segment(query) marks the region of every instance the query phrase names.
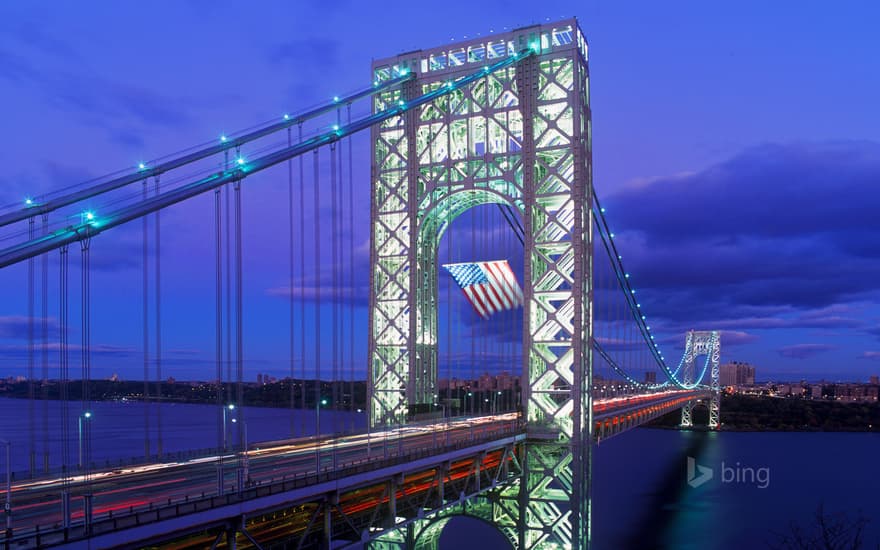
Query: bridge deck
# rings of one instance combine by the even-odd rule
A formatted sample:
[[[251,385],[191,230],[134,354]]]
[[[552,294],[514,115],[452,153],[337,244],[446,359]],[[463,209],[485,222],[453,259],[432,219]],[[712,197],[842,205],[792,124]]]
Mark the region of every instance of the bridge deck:
[[[218,456],[212,456],[180,462],[149,464],[126,469],[95,472],[91,477],[94,512],[90,533],[84,530],[82,504],[87,487],[82,476],[74,477],[71,484],[73,527],[61,529],[61,503],[62,477],[17,482],[13,488],[14,535],[11,546],[17,548],[74,545],[88,537],[92,548],[108,548],[126,541],[159,540],[225,524],[230,519],[323,500],[329,495],[341,495],[409,475],[431,475],[444,465],[474,464],[474,457],[496,456],[490,467],[500,467],[499,456],[511,457],[510,449],[526,439],[526,432],[516,413],[480,417],[449,419],[372,433],[292,440],[265,447],[253,444],[247,454],[247,485],[236,491],[236,454],[225,455],[224,495],[218,495]],[[594,400],[595,437],[600,441],[682,406],[685,402],[703,397],[703,391],[671,391],[659,393]],[[367,506],[375,509],[377,500],[367,501]],[[300,512],[317,513],[314,509],[301,508]],[[406,520],[391,511],[391,518]],[[348,514],[359,510],[349,507]],[[480,480],[479,468],[474,479]]]

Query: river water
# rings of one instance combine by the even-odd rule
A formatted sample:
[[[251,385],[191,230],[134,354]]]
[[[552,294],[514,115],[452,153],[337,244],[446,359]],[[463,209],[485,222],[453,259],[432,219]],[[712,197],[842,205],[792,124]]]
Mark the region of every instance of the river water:
[[[637,428],[593,447],[593,540],[595,549],[704,549],[772,548],[781,535],[790,533],[792,521],[811,529],[817,506],[824,505],[824,511],[869,519],[865,532],[865,548],[875,548],[880,542],[880,433],[709,433]],[[95,402],[91,408],[93,458],[96,463],[144,456],[144,413],[148,405],[138,402]],[[218,445],[218,408],[208,404],[150,404],[151,453],[155,453],[156,427],[161,416],[163,450],[168,453]],[[227,415],[227,431],[231,442],[239,436],[234,430],[246,422],[249,442],[264,441],[315,433],[315,412],[248,407]],[[23,471],[29,466],[29,401],[0,398],[0,438],[12,441],[12,470]],[[458,550],[480,546],[482,550],[507,547],[503,538],[492,528],[470,519],[455,519],[441,536],[441,548]],[[365,428],[365,415],[325,410],[321,411],[321,432]],[[57,467],[60,445],[59,402],[49,402],[51,467]],[[35,402],[37,464],[43,464],[42,403]],[[79,403],[70,404],[71,458],[76,461]],[[694,475],[688,484],[688,457],[694,459]]]

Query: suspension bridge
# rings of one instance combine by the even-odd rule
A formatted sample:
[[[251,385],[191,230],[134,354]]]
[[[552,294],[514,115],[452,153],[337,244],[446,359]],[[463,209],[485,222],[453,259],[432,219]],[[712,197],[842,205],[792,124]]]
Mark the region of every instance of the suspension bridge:
[[[174,548],[305,547],[434,548],[447,521],[456,514],[481,518],[496,527],[515,548],[590,548],[593,445],[677,409],[683,426],[691,426],[693,406],[707,403],[710,429],[718,428],[720,336],[716,331],[689,331],[680,360],[668,362],[623,261],[623,252],[593,186],[587,40],[572,18],[375,60],[368,85],[319,105],[120,172],[10,205],[0,212],[0,269],[25,266],[28,316],[28,472],[7,478],[5,548],[150,546]],[[211,375],[216,397],[217,444],[215,450],[172,453],[163,448],[162,426],[184,420],[161,418],[163,350],[163,289],[170,285],[160,246],[176,236],[162,231],[161,214],[171,208],[208,211],[213,222],[205,255],[212,258],[213,311],[205,311],[203,323],[213,329],[215,368]],[[143,457],[123,467],[103,467],[93,460],[92,377],[91,255],[114,231],[137,235],[142,242],[140,296],[129,306],[140,313],[145,407]],[[289,325],[289,439],[249,442],[241,407],[248,350],[243,333],[247,267],[242,229],[249,227],[242,204],[265,175],[286,182],[287,234],[287,316],[270,322]],[[481,320],[441,270],[443,263],[509,259],[522,284],[522,308]],[[366,382],[367,430],[320,419],[321,409],[360,415],[354,384]],[[60,441],[58,455],[51,454],[47,386],[58,380]],[[369,273],[357,271],[356,239],[369,240]],[[368,291],[367,318],[355,314],[359,283]],[[370,174],[352,160],[368,139]],[[490,381],[501,372],[515,372],[516,383],[503,387]],[[295,419],[314,412],[316,429],[311,433]],[[82,369],[77,388],[71,375],[72,356]],[[369,224],[356,219],[369,196]],[[69,282],[79,259],[79,293]],[[50,310],[57,315],[58,333],[49,330]],[[366,350],[356,350],[357,334],[366,334]]]

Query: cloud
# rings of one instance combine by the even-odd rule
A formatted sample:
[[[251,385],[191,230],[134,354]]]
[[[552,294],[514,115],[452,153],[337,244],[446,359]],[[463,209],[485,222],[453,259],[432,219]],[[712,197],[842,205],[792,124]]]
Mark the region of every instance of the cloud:
[[[345,286],[333,287],[329,284],[325,286],[317,286],[310,284],[302,287],[295,283],[294,287],[286,286],[279,286],[266,289],[265,293],[270,296],[300,299],[307,301],[316,301],[320,298],[323,303],[331,303],[335,300],[344,303],[353,303],[357,305],[366,305],[368,301],[368,288],[364,286],[350,287]]]
[[[29,336],[30,319],[26,316],[0,316],[0,339],[26,340]],[[34,332],[35,339],[39,342],[42,338],[42,317],[34,317]],[[58,324],[55,318],[46,318],[48,326],[50,338],[58,334]]]
[[[858,328],[864,324],[858,316],[841,305],[860,300],[873,301],[880,289],[880,228],[875,214],[880,210],[880,193],[875,192],[880,176],[880,145],[869,142],[835,142],[818,144],[771,144],[750,148],[728,160],[698,172],[643,182],[630,186],[605,200],[607,215],[646,312],[653,317],[659,316],[674,328],[688,325],[727,329]]]
[[[729,330],[725,330],[721,332],[720,340],[722,347],[740,346],[758,341],[761,338],[757,335],[743,331]]]
[[[880,351],[865,351],[857,358],[862,359],[880,361]]]
[[[796,359],[805,359],[813,357],[824,352],[836,349],[836,346],[825,344],[799,344],[795,345],[786,346],[777,350],[777,351],[781,356]]]
[[[80,116],[84,116],[89,124],[107,128],[109,124],[118,124],[121,119],[149,125],[176,128],[186,127],[192,123],[188,105],[184,101],[170,97],[146,88],[102,77],[84,69],[77,71],[40,71],[33,68],[22,56],[0,49],[0,78],[21,85],[33,87],[45,97],[46,101]]]
[[[91,344],[89,347],[91,354],[105,356],[119,356],[140,355],[141,351],[132,347],[127,347],[110,344]],[[23,344],[0,345],[0,352],[8,356],[22,356],[28,352],[28,346]],[[81,344],[68,343],[68,351],[72,354],[77,354],[83,349]],[[52,352],[59,352],[61,348],[60,342],[49,342],[45,348]],[[43,348],[42,343],[38,342],[35,346],[36,353],[40,353]]]

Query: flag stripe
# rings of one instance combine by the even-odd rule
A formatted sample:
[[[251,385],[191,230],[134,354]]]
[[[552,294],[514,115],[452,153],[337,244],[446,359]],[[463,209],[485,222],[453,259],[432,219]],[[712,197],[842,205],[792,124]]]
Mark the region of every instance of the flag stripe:
[[[513,307],[517,304],[513,290],[509,286],[509,282],[505,277],[505,269],[501,266],[501,262],[487,262],[487,268],[503,293],[505,298],[505,304],[508,309]],[[503,266],[507,266],[506,261]]]
[[[476,291],[476,287],[472,285],[463,289],[463,290],[471,303],[477,312],[480,316],[486,318],[488,315],[485,306]]]

